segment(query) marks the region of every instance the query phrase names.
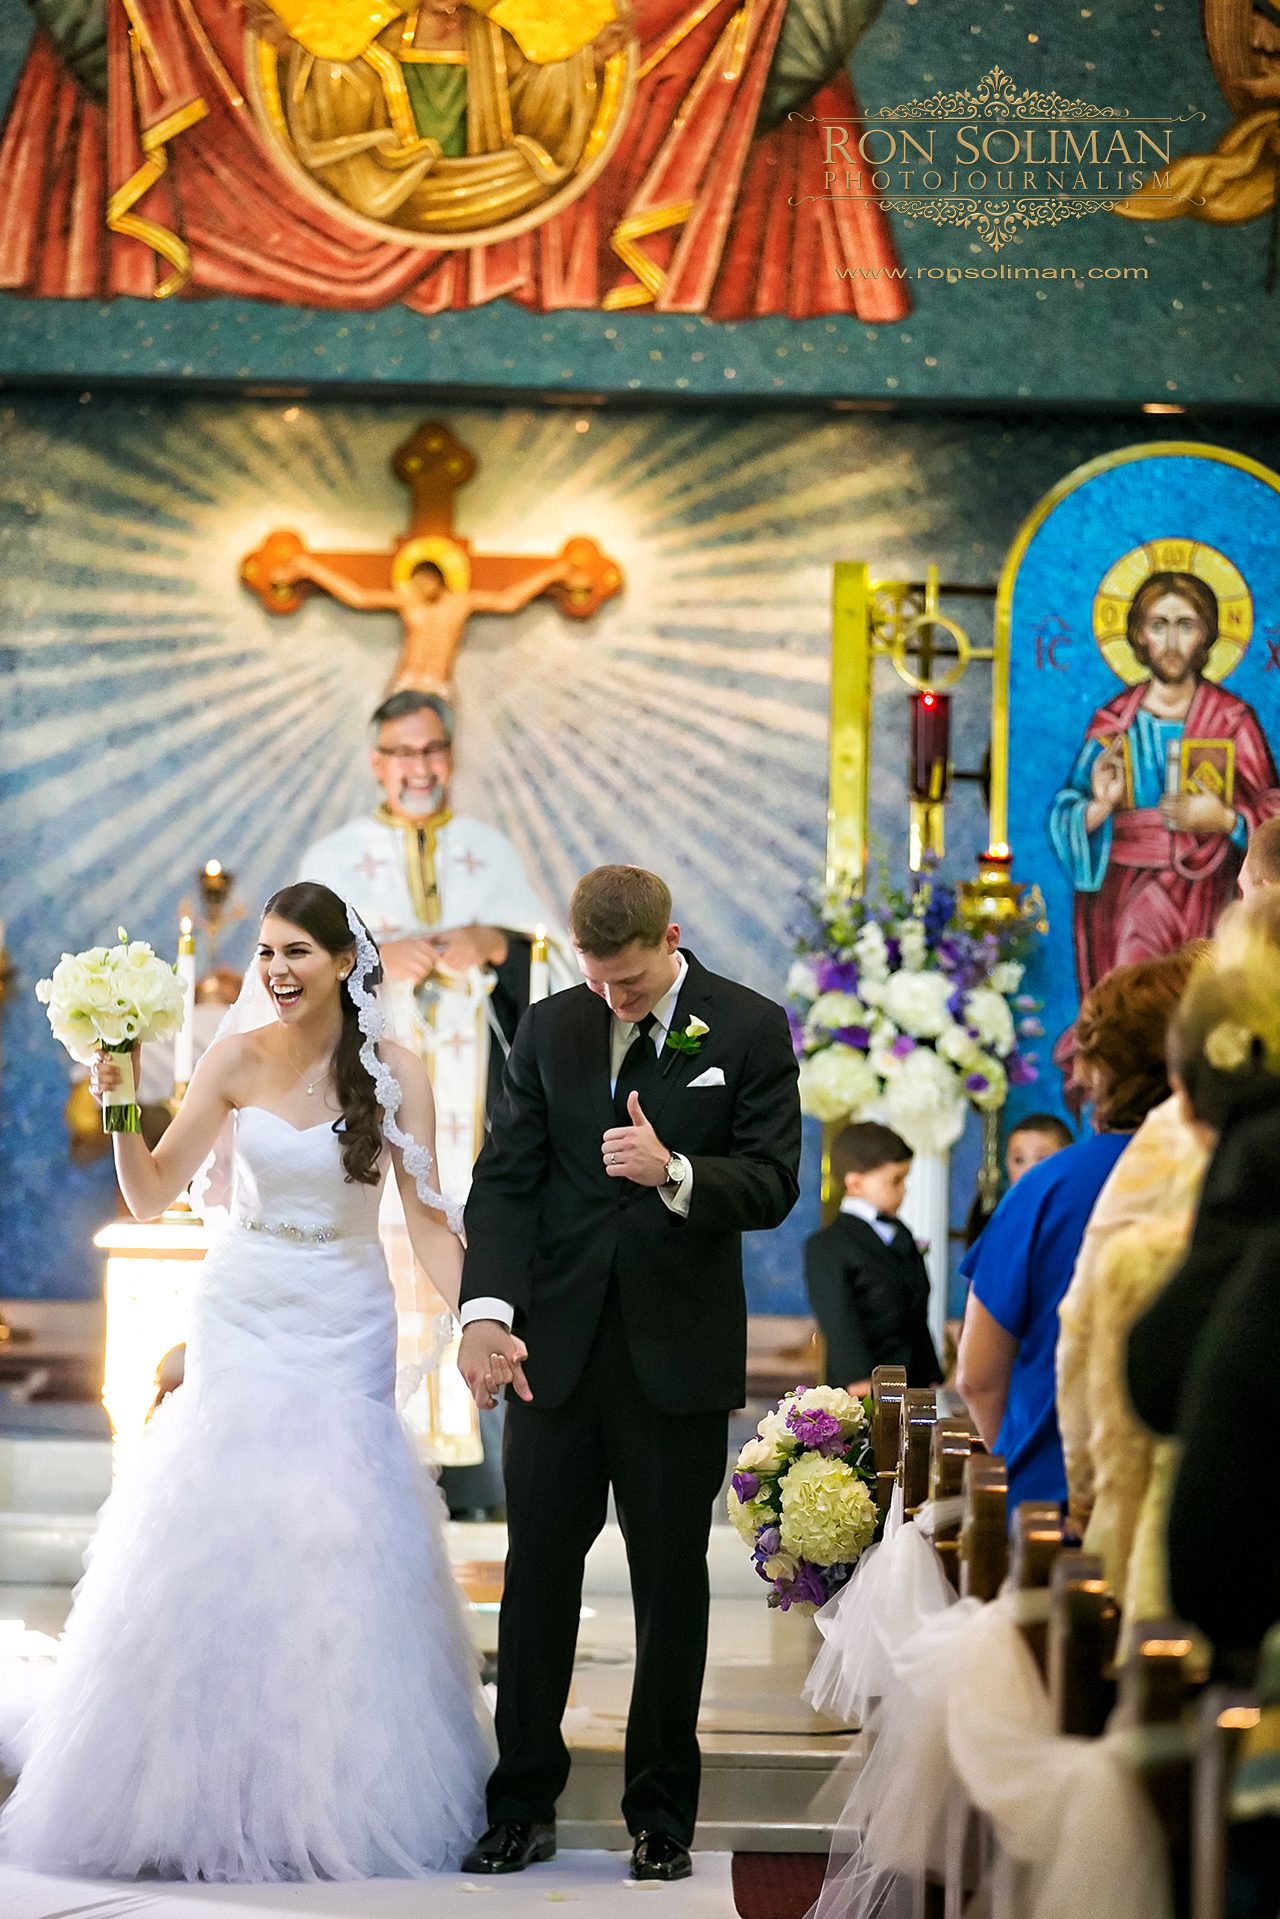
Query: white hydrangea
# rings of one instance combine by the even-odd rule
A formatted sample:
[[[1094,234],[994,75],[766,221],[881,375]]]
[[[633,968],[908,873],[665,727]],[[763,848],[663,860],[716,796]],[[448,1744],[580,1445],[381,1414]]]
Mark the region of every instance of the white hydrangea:
[[[954,989],[947,975],[934,971],[907,973],[899,971],[893,974],[886,984],[883,1004],[885,1013],[904,1031],[917,1038],[933,1038],[942,1034],[952,1021],[946,1005]]]
[[[993,966],[988,975],[988,981],[993,990],[1003,995],[1013,995],[1019,990],[1025,971],[1023,964],[1011,961],[1002,961]]]
[[[835,1122],[855,1113],[879,1092],[879,1083],[864,1054],[841,1042],[835,1042],[801,1061],[799,1072],[800,1103],[803,1112],[826,1123]]]
[[[816,964],[810,959],[798,957],[793,963],[789,971],[786,984],[786,991],[789,997],[810,1001],[816,1000],[819,992]]]
[[[928,951],[924,926],[920,920],[913,917],[900,923],[898,931],[900,951],[900,964],[903,971],[919,972],[927,963]]]
[[[886,989],[885,980],[862,977],[859,983],[859,993],[864,1004],[870,1008],[879,1008],[883,1003]]]
[[[1006,999],[996,990],[990,987],[979,987],[965,995],[964,1008],[967,1023],[976,1030],[982,1044],[1002,1057],[1014,1047],[1015,1039],[1013,1019]]]
[[[966,1072],[970,1070],[984,1057],[980,1045],[963,1026],[954,1023],[936,1040],[937,1051],[953,1064]]]
[[[884,981],[890,976],[887,949],[883,932],[877,921],[867,920],[860,929],[854,943],[854,956],[859,968],[860,980]]]
[[[760,1507],[757,1502],[742,1503],[731,1486],[725,1499],[730,1522],[748,1547],[754,1548],[759,1528],[772,1517],[771,1512]]]
[[[940,1153],[946,1151],[962,1133],[966,1114],[966,1099],[958,1073],[930,1047],[918,1047],[901,1062],[899,1069],[886,1083],[883,1111],[886,1122],[902,1135],[917,1153]]]
[[[827,992],[818,997],[810,1009],[806,1019],[806,1028],[830,1031],[845,1027],[866,1025],[868,1014],[856,995],[842,992]]]

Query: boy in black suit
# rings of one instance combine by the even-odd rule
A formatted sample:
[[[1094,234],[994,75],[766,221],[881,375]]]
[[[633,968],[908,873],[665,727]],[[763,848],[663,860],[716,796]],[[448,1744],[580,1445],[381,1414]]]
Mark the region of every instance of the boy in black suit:
[[[861,1397],[870,1392],[870,1373],[879,1364],[904,1365],[912,1387],[941,1383],[942,1373],[927,1324],[930,1285],[927,1269],[913,1236],[898,1219],[913,1155],[910,1146],[890,1128],[875,1122],[858,1122],[843,1129],[831,1147],[831,1175],[846,1193],[837,1218],[805,1243],[805,1276],[811,1307],[826,1341],[826,1381]]]

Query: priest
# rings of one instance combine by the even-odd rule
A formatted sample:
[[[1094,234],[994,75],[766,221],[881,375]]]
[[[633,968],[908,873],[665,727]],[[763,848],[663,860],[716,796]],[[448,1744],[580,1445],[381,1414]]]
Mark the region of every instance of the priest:
[[[444,1190],[461,1201],[469,1190],[471,1166],[483,1140],[483,1115],[497,1091],[507,1048],[530,997],[531,952],[541,932],[547,946],[548,986],[556,991],[577,979],[566,938],[529,883],[514,846],[498,829],[476,819],[453,816],[448,802],[453,764],[453,715],[443,694],[404,688],[383,702],[372,718],[377,731],[369,762],[385,798],[375,811],[350,821],[306,849],[297,877],[325,883],[356,907],[381,947],[389,1025],[396,1038],[427,1056],[435,1084],[441,1177]]]
[[[425,1057],[436,1099],[437,1153],[443,1191],[464,1201],[516,1026],[530,999],[576,983],[578,976],[566,938],[534,891],[510,840],[490,824],[451,813],[448,790],[453,768],[453,713],[443,694],[404,688],[384,701],[372,716],[377,735],[369,760],[384,797],[375,811],[348,822],[306,849],[296,877],[325,883],[357,909],[379,944],[386,980],[382,989],[392,1035]],[[450,1365],[440,1375],[431,1421],[440,1463],[468,1458],[465,1433],[451,1433],[450,1400],[470,1430],[469,1400]],[[494,1435],[486,1435],[485,1473],[446,1475],[445,1492],[454,1511],[490,1508],[502,1502]],[[382,1230],[394,1279],[400,1263],[411,1258],[389,1181]],[[411,1423],[427,1429],[426,1399],[408,1409]],[[411,1341],[402,1343],[401,1361],[414,1358]]]

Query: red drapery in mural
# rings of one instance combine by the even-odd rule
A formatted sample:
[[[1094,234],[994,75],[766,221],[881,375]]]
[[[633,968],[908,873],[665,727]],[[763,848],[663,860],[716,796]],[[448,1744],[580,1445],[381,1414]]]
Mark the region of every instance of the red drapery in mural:
[[[583,197],[530,232],[483,247],[435,251],[380,241],[304,194],[276,167],[258,135],[244,91],[243,0],[128,0],[108,0],[109,100],[102,109],[72,79],[43,32],[36,33],[0,142],[0,287],[48,298],[222,294],[319,308],[372,309],[400,301],[424,313],[478,306],[501,296],[540,311],[600,307],[609,293],[644,286],[652,311],[706,314],[718,320],[846,314],[868,321],[891,322],[911,310],[886,217],[875,201],[823,201],[817,127],[793,120],[756,140],[751,134],[787,0],[764,0],[749,9],[738,60],[708,68],[738,0],[720,0],[642,79],[615,154]],[[642,68],[691,14],[690,0],[638,0]],[[843,70],[811,100],[806,112],[856,126],[859,109]],[[626,226],[648,211],[692,202],[687,219],[635,241],[628,265]]]

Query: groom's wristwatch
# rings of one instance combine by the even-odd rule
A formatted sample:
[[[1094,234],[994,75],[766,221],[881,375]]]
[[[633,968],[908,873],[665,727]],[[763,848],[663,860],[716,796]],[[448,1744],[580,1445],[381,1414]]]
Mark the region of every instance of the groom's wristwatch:
[[[687,1176],[688,1168],[687,1163],[680,1154],[672,1154],[667,1161],[664,1171],[664,1185],[679,1187]]]

